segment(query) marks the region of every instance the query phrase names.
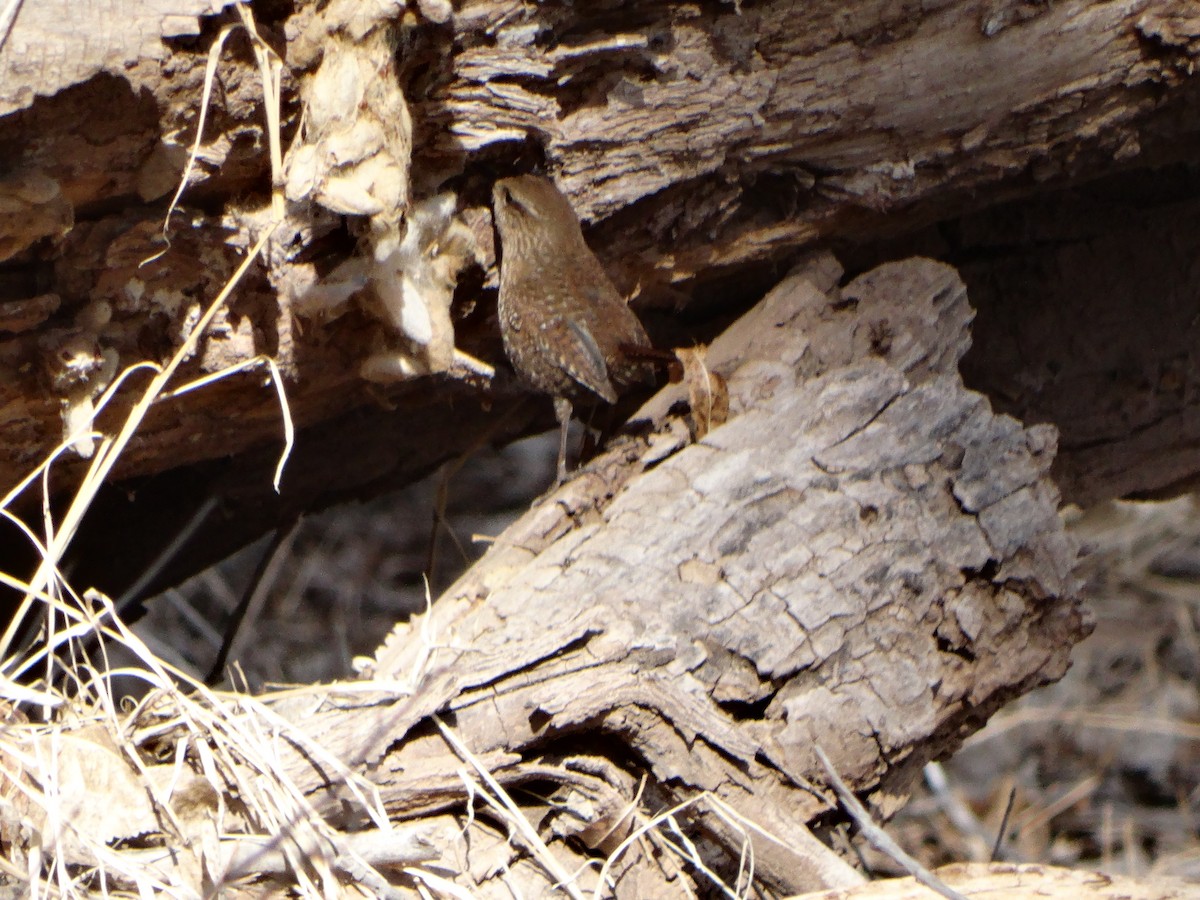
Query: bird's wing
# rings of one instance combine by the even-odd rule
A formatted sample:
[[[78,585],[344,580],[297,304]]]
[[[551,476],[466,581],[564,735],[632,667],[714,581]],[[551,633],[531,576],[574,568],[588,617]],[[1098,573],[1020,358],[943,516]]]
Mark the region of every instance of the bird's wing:
[[[549,346],[560,348],[559,361],[563,369],[572,379],[610,403],[616,402],[617,395],[609,377],[604,356],[596,340],[586,324],[570,318],[554,317],[543,324],[546,339]]]

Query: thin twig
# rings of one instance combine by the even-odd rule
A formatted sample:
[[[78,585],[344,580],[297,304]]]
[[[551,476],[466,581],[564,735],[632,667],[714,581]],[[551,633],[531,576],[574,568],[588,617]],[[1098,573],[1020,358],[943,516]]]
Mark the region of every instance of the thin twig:
[[[433,715],[432,720],[454,753],[474,768],[482,783],[474,788],[491,803],[496,811],[503,815],[512,833],[518,834],[528,850],[557,882],[557,887],[573,900],[586,900],[572,876],[549,850],[544,842],[506,791],[463,742],[439,717]]]
[[[448,534],[458,550],[464,563],[469,564],[471,560],[469,554],[446,517],[446,510],[448,503],[450,481],[458,472],[474,449],[469,449],[466,453],[444,465],[439,471],[432,515],[431,530],[425,571],[428,582],[436,582],[436,571],[439,555],[440,535],[443,530]]]
[[[952,789],[945,771],[940,763],[932,762],[924,766],[923,773],[925,782],[938,807],[952,825],[960,831],[970,844],[968,854],[972,860],[982,859],[992,841],[992,834],[957,793]]]
[[[841,778],[827,755],[819,745],[814,744],[813,749],[841,803],[863,834],[872,845],[905,869],[914,879],[949,900],[967,900],[966,896],[949,887],[907,853],[880,827],[874,823],[869,813]]]
[[[450,483],[472,456],[484,448],[515,413],[527,406],[527,401],[513,406],[472,440],[470,444],[458,455],[444,464],[440,472],[432,519],[429,551],[426,561],[426,572],[429,582],[436,583],[435,570],[438,559],[439,536],[443,526],[454,542],[465,562],[470,562],[469,554],[448,522],[445,515]]]
[[[22,4],[22,0],[8,0],[4,7],[0,12],[0,49],[6,43],[16,18],[18,12]]]
[[[145,591],[179,553],[217,506],[217,498],[209,496],[197,509],[175,536],[171,539],[152,562],[148,564],[133,584],[128,587],[115,602],[119,615],[126,616],[131,606],[141,600]]]
[[[999,858],[1005,838],[1010,815],[1014,806],[1016,795],[1016,786],[1014,785],[1010,790],[1006,805],[990,856],[990,861],[994,862]]]
[[[264,581],[265,576],[289,542],[299,521],[300,515],[293,512],[278,527],[257,566],[227,624],[222,645],[204,681],[211,687],[219,681],[227,663],[232,647],[246,614]]]

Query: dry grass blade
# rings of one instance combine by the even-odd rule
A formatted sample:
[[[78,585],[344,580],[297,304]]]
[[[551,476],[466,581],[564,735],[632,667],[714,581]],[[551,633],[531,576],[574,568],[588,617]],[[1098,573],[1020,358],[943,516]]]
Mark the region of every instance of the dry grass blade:
[[[23,602],[0,639],[0,695],[15,703],[38,703],[48,720],[52,707],[62,709],[61,722],[48,726],[9,724],[0,735],[0,776],[8,801],[15,797],[49,823],[7,846],[0,868],[37,895],[80,896],[133,889],[141,896],[193,897],[221,890],[223,866],[236,858],[221,853],[219,833],[227,827],[269,834],[302,897],[328,897],[340,892],[339,870],[382,893],[389,885],[313,809],[301,790],[285,777],[281,748],[295,745],[345,779],[348,793],[382,829],[391,828],[376,789],[272,712],[267,705],[242,696],[214,694],[162,660],[121,621],[112,600],[91,590],[78,597],[61,573],[59,564],[100,488],[156,403],[187,393],[244,369],[265,365],[277,393],[283,417],[285,447],[275,474],[276,491],[295,436],[280,370],[272,358],[259,357],[168,391],[168,386],[271,239],[284,211],[279,187],[272,191],[274,216],[248,244],[245,257],[164,365],[143,360],[122,370],[102,392],[89,417],[0,500],[0,516],[16,524],[41,558],[28,582],[0,573],[0,583],[19,591]],[[133,778],[139,786],[131,791],[153,807],[166,844],[154,865],[128,851],[107,846],[114,835],[93,831],[68,813],[92,787],[67,795],[58,790],[63,758],[58,746],[74,748],[76,766],[100,766],[117,784]],[[237,7],[262,71],[274,186],[278,185],[282,156],[279,132],[281,62],[259,36],[247,5]],[[50,516],[50,471],[64,452],[85,436],[100,442],[60,522]],[[162,225],[164,237],[199,156],[217,64],[233,25],[220,31],[210,50],[196,135],[186,168]],[[149,371],[115,435],[97,433],[91,423],[134,375]],[[177,791],[198,781],[207,784],[217,807],[197,832],[196,810],[184,814],[175,804]],[[40,482],[45,533],[38,535],[8,509],[18,497]],[[140,706],[120,714],[111,689],[116,678],[139,680],[152,689]],[[15,643],[37,603],[45,608],[46,620],[39,644],[33,651],[14,652]],[[153,765],[139,739],[174,744],[173,766]],[[137,663],[114,669],[108,658],[109,642],[125,646]],[[43,689],[18,685],[13,679],[44,663]],[[89,744],[78,735],[85,722],[107,736],[99,745]],[[52,688],[55,665],[61,665],[70,696]],[[37,735],[34,754],[23,753],[19,740]],[[97,662],[89,658],[89,641],[99,637]],[[124,828],[119,817],[108,815],[106,828]],[[238,796],[237,812],[225,799],[230,790]],[[160,779],[164,768],[173,774],[165,783]],[[57,661],[66,646],[66,662]]]
[[[778,837],[742,816],[714,795],[706,792],[659,813],[641,824],[621,841],[604,862],[599,873],[599,880],[593,894],[593,900],[600,900],[604,887],[611,887],[610,871],[622,855],[635,843],[643,838],[658,835],[658,842],[706,876],[717,889],[727,896],[737,898],[744,896],[752,887],[754,880],[753,846],[748,836],[751,830],[784,847],[790,846]],[[691,808],[705,806],[741,834],[744,838],[740,853],[739,868],[734,889],[728,887],[720,876],[711,870],[694,844],[678,826],[677,816]],[[675,840],[668,840],[658,834],[664,825],[675,835]]]
[[[30,583],[31,590],[23,599],[23,605],[28,606],[35,592],[57,593],[50,588],[59,583],[56,576],[58,563],[81,523],[84,515],[124,449],[182,362],[192,354],[201,335],[262,251],[274,230],[273,226],[266,229],[250,252],[199,320],[168,363],[159,370],[129,413],[116,437],[104,440],[93,457],[88,471],[57,529],[47,520],[48,539],[42,561]],[[0,642],[0,655],[8,655],[21,622],[14,618]],[[12,668],[14,661],[6,658],[4,667]]]
[[[447,879],[427,871],[413,868],[404,869],[406,874],[418,881],[419,885],[425,885],[440,892],[444,896],[454,898],[458,900],[475,900],[475,896],[467,890]],[[425,897],[430,896],[426,890],[422,889],[421,896]]]
[[[434,721],[444,738],[456,754],[473,768],[483,783],[474,787],[506,821],[538,861],[557,882],[559,888],[575,900],[584,900],[584,895],[575,884],[575,878],[563,868],[513,800],[491,774],[448,726],[435,716]]]
[[[162,256],[170,248],[169,231],[170,219],[189,182],[199,155],[217,67],[224,44],[236,26],[227,25],[222,28],[209,51],[205,73],[200,107],[195,138],[177,189],[168,206],[163,223],[162,236],[166,246],[163,250],[142,261],[143,266]]]
[[[82,434],[73,433],[60,443],[33,469],[10,489],[0,501],[0,510],[7,510],[12,504],[34,481],[41,479],[61,454],[68,450]],[[162,370],[158,364],[147,361],[143,361],[128,367],[117,376],[96,402],[94,414],[98,415],[116,394],[120,387],[128,377],[144,369],[156,372]],[[103,437],[94,432],[94,437]]]
[[[667,840],[663,842],[683,859],[702,873],[726,896],[734,900],[743,900],[752,884],[753,874],[753,863],[752,858],[749,870],[750,877],[743,888],[742,881],[746,871],[745,865],[748,854],[752,857],[752,847],[747,836],[743,831],[743,841],[739,856],[739,869],[734,887],[727,886],[720,877],[705,861],[702,853],[680,827],[674,815],[667,815],[665,821],[676,841]]]
[[[194,380],[165,394],[162,399],[172,399],[242,371],[250,370],[260,365],[264,365],[270,370],[271,382],[276,391],[280,406],[284,431],[285,445],[274,472],[273,485],[275,492],[279,492],[283,471],[294,445],[295,429],[281,373],[275,360],[271,356],[260,355]]]
[[[98,490],[153,403],[164,394],[167,383],[184,360],[192,354],[201,335],[269,241],[281,217],[281,195],[277,189],[272,192],[276,216],[259,237],[254,246],[165,366],[142,362],[125,369],[103,395],[92,417],[114,396],[117,389],[132,373],[147,367],[156,373],[138,402],[133,406],[116,438],[101,437],[100,447],[61,524],[55,529],[47,506],[44,512],[46,535],[41,564],[31,582],[33,590],[57,594],[57,565]],[[264,94],[272,151],[272,171],[276,177],[280,170],[281,152],[279,148],[279,60],[266,51],[247,9],[239,5],[243,21],[263,64]],[[180,183],[164,218],[163,233],[166,240],[171,215],[187,185],[200,149],[217,63],[233,25],[221,30],[209,53],[195,141]],[[49,489],[45,483],[51,464],[66,447],[73,445],[80,435],[72,434],[32,473],[4,498],[4,508],[39,475],[43,480],[43,498],[48,505]],[[7,658],[32,602],[32,590],[24,596],[19,614],[14,616],[0,642],[0,655],[8,669],[14,661]],[[280,375],[273,361],[268,361],[284,413],[286,447],[275,477],[276,490],[293,438],[293,430]],[[48,632],[53,632],[53,622],[48,622]]]
[[[280,114],[283,62],[266,41],[259,35],[250,4],[238,3],[237,10],[243,26],[250,38],[263,82],[265,111],[267,120],[267,133],[273,184],[279,185],[282,171],[281,120]],[[278,221],[285,213],[284,195],[280,190],[272,190],[272,216]]]
[[[983,824],[966,803],[953,789],[944,769],[940,763],[928,763],[923,769],[924,780],[940,809],[950,822],[971,844],[970,858],[977,860],[986,859],[986,850],[992,838]]]

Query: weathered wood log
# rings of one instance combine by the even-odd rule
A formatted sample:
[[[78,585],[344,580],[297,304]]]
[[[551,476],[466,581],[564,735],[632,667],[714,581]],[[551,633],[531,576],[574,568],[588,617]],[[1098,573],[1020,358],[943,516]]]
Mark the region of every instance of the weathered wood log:
[[[394,73],[412,116],[410,179],[397,194],[422,201],[448,185],[458,191],[486,270],[491,260],[483,198],[493,175],[542,161],[595,226],[590,237],[620,285],[637,290],[640,309],[687,309],[687,324],[669,315],[673,341],[711,332],[714,319],[750,302],[782,260],[815,240],[871,241],[1012,198],[1029,197],[1113,172],[1189,157],[1197,125],[1194,68],[1200,24],[1191,5],[948,3],[927,9],[817,3],[798,20],[792,3],[630,5],[599,9],[472,0],[454,7],[431,0],[396,23],[346,21],[342,5],[259,8],[259,32],[284,55],[282,138],[296,141],[300,94],[319,77],[330,47],[353,48],[354,36],[393,26],[399,40]],[[24,4],[0,57],[0,144],[6,151],[3,283],[9,336],[0,346],[1,486],[12,485],[61,438],[63,401],[139,359],[162,360],[237,261],[225,226],[242,226],[265,206],[270,177],[257,64],[237,34],[219,63],[217,102],[167,255],[146,266],[195,128],[208,49],[233,11],[198,19],[220,3],[99,6]],[[410,480],[470,446],[491,429],[500,442],[531,428],[529,417],[500,426],[480,406],[505,405],[453,374],[385,389],[366,387],[358,374],[386,330],[363,310],[302,327],[278,285],[297,272],[316,271],[288,246],[270,256],[269,278],[251,277],[184,373],[195,377],[268,353],[281,367],[302,438],[280,501],[272,500],[268,474],[279,450],[279,408],[258,374],[244,375],[164,404],[151,416],[116,468],[136,506],[114,494],[101,528],[85,535],[75,569],[114,591],[127,583],[206,498],[216,495],[226,515],[205,526],[171,578],[300,510]],[[1073,499],[1182,485],[1193,472],[1185,454],[1195,418],[1184,390],[1183,415],[1129,438],[1118,410],[1070,412],[1096,421],[1067,482]],[[348,228],[319,208],[286,238],[347,258]],[[495,327],[484,307],[457,323],[458,345],[497,362]],[[1096,439],[1113,446],[1122,472],[1088,483]],[[1122,381],[1126,406],[1143,401],[1146,385],[1119,377],[1122,363],[1104,359],[1096,378]],[[1150,337],[1128,347],[1141,368],[1170,367]],[[1007,353],[977,379],[992,385],[1011,375]],[[127,480],[209,460],[197,470],[144,483]],[[55,483],[65,490],[83,463],[66,459]],[[478,273],[459,295],[460,312],[479,298]],[[1019,284],[997,280],[997,304],[1010,302]],[[126,407],[118,400],[98,424],[110,431]],[[1151,260],[1159,244],[1129,246],[1129,256]],[[332,457],[327,448],[352,425],[355,436]],[[118,531],[128,536],[120,555],[105,537]],[[85,33],[78,53],[57,50]]]
[[[644,817],[703,794],[783,840],[752,833],[757,877],[777,891],[796,892],[842,878],[839,867],[807,844],[803,825],[838,818],[812,745],[821,745],[850,785],[886,816],[897,808],[924,762],[949,754],[1009,698],[1062,675],[1072,646],[1089,631],[1072,574],[1075,553],[1057,513],[1057,493],[1048,475],[1054,452],[1054,430],[994,414],[984,397],[964,389],[957,371],[972,315],[962,283],[949,267],[923,258],[884,265],[837,289],[840,270],[830,256],[816,256],[712,344],[707,362],[729,380],[732,418],[693,445],[676,410],[687,395],[679,385],[664,390],[640,412],[644,433],[621,441],[496,539],[491,551],[420,618],[400,625],[379,651],[371,672],[381,690],[346,693],[314,715],[310,696],[288,716],[340,759],[368,769],[388,810],[403,818],[462,806],[461,758],[430,719],[438,714],[503,785],[558,785],[563,805],[545,810],[538,798],[519,800],[575,872],[586,868],[587,847],[629,832],[628,810],[640,806]],[[746,833],[697,807],[680,816],[716,872],[734,872]],[[328,814],[339,808],[324,768],[300,753],[287,768]],[[617,881],[616,896],[639,896],[638,868],[656,863],[642,857]]]

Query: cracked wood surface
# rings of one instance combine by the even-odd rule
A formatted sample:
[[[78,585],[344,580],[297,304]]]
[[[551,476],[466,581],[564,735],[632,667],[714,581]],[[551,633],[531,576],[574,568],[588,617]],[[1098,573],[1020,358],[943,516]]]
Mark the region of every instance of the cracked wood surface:
[[[397,66],[415,127],[413,196],[451,185],[489,243],[481,202],[493,177],[542,159],[594,226],[589,236],[620,286],[639,290],[638,308],[668,309],[670,341],[685,344],[732,307],[750,302],[782,259],[817,240],[869,242],[928,222],[1118,171],[1188,157],[1197,127],[1193,71],[1200,25],[1189,3],[941,3],[921,8],[823,2],[808,4],[801,20],[785,0],[752,5],[687,3],[527,6],[507,0],[467,0],[441,24],[416,14],[405,21]],[[194,127],[207,48],[223,19],[201,16],[221,3],[74,5],[69,19],[89,40],[72,63],[38,51],[49,3],[23,9],[0,59],[0,138],[23,213],[4,219],[3,296],[22,305],[5,318],[17,328],[0,342],[1,485],[11,485],[53,446],[61,435],[60,400],[46,376],[63,344],[124,363],[166,357],[199,304],[237,261],[224,226],[246,214],[268,183],[257,73],[236,38],[217,68],[221,90],[171,253],[144,268]],[[211,494],[220,496],[225,518],[205,527],[175,577],[260,534],[294,511],[417,478],[497,426],[478,387],[423,379],[386,392],[384,411],[356,376],[376,333],[360,315],[299,328],[264,279],[251,279],[185,372],[207,374],[267,351],[278,361],[302,436],[281,501],[270,496],[280,431],[277,403],[256,372],[188,395],[155,410],[117,468],[124,479],[198,466],[190,472],[151,481],[131,511],[116,497],[101,518],[119,527],[93,530],[75,568],[116,593]],[[1071,441],[1084,462],[1071,470],[1071,497],[1092,498],[1183,483],[1194,422],[1137,434],[1129,455],[1120,411],[1069,410],[1075,421],[1104,419],[1091,433],[1133,466],[1109,465],[1088,481],[1097,444]],[[287,53],[318,7],[298,3],[286,21],[260,9],[262,31]],[[493,361],[500,354],[485,310],[459,323],[459,344]],[[306,46],[284,71],[285,140],[297,123],[296,85],[316,50]],[[1148,393],[1143,379],[1121,379],[1126,362],[1106,360],[1095,376],[1116,383],[1128,408]],[[129,534],[141,520],[145,557],[105,542],[105,532]],[[1161,363],[1148,340],[1129,349],[1148,368]],[[529,416],[494,433],[504,441],[528,428]],[[674,312],[701,298],[687,325]],[[78,467],[65,460],[60,473],[65,486]],[[1156,473],[1162,442],[1169,473]],[[101,15],[104,28],[76,20]],[[112,428],[120,402],[100,426]]]
[[[439,714],[504,784],[568,781],[595,803],[573,807],[574,831],[551,811],[542,822],[556,834],[599,828],[644,775],[646,803],[662,807],[706,792],[773,833],[791,836],[832,806],[810,747],[819,742],[855,791],[864,791],[885,816],[897,807],[923,763],[950,752],[1007,699],[1063,674],[1071,646],[1089,631],[1071,572],[1076,554],[1057,517],[1057,494],[1047,475],[1055,449],[1053,428],[1021,426],[963,387],[957,371],[972,313],[956,272],[929,259],[883,265],[838,289],[839,266],[821,254],[795,271],[711,346],[707,362],[729,379],[732,418],[694,445],[671,410],[683,389],[667,387],[642,410],[647,432],[618,444],[496,538],[492,550],[420,618],[399,626],[378,652],[372,674],[381,690],[367,703],[342,694],[334,707],[304,714],[303,727],[343,758],[369,767],[390,809],[412,815],[462,802],[458,759],[427,723]],[[797,891],[848,876],[832,861],[801,842],[781,844],[755,839],[759,874],[778,890]],[[735,863],[741,838],[698,814],[688,821]],[[570,771],[599,756],[609,774],[581,789]],[[306,762],[295,760],[296,778],[316,788]]]

